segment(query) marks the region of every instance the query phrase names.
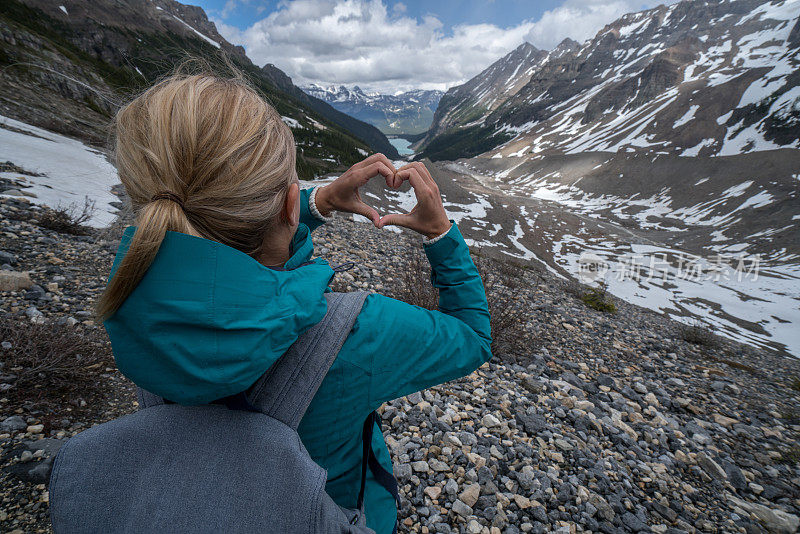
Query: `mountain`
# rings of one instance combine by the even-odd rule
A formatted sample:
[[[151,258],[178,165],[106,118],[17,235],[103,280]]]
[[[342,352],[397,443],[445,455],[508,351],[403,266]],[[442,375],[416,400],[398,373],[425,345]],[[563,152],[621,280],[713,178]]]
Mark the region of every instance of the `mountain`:
[[[416,157],[458,161],[443,164],[473,188],[482,187],[505,195],[502,206],[525,202],[515,219],[506,223],[487,215],[476,243],[499,250],[499,237],[506,233],[510,248],[504,252],[555,263],[580,278],[584,259],[604,268],[609,292],[630,301],[749,340],[760,338],[797,347],[795,332],[800,310],[800,201],[800,0],[698,0],[681,2],[623,16],[577,48],[544,54],[526,53],[527,45],[493,65],[477,78],[451,90],[442,98],[433,125]],[[486,213],[493,202],[476,201],[476,212]],[[742,275],[746,269],[754,270],[758,278],[746,280]],[[567,212],[570,216],[555,222],[553,212]],[[625,278],[631,270],[648,274]],[[524,73],[525,81],[506,73]],[[769,294],[754,296],[762,288]]]
[[[298,147],[298,172],[303,179],[340,170],[362,158],[370,150],[381,151],[393,157],[396,152],[384,135],[374,127],[340,113],[327,104],[300,91],[285,74],[273,67],[258,68],[247,57],[243,48],[231,44],[223,38],[201,8],[169,0],[0,0],[0,114],[46,129],[81,139],[104,149],[107,145],[110,120],[120,105],[188,59],[225,73],[232,64],[268,99],[292,128]]]
[[[685,1],[623,16],[600,31],[595,37],[578,47],[568,44],[544,55],[525,44],[462,86],[453,88],[442,98],[429,135],[421,144],[425,155],[437,160],[473,156],[504,144],[504,153],[568,153],[627,150],[703,156],[728,155],[786,147],[797,147],[800,136],[800,28],[797,21],[800,5],[797,1],[732,0]],[[522,72],[500,84],[502,77],[493,73]]]
[[[338,110],[375,126],[385,134],[396,135],[404,134],[411,135],[423,133],[430,127],[433,117],[443,93],[435,90],[416,90],[393,95],[374,93],[365,93],[358,85],[350,89],[342,85],[325,87],[315,84],[302,88],[305,92],[330,104]]]
[[[429,131],[421,144],[426,145],[433,139],[454,129],[466,128],[479,123],[489,114],[511,97],[527,82],[538,67],[549,58],[550,54],[528,43],[524,43],[464,84],[450,89],[442,96]],[[570,39],[566,39],[555,49],[560,53],[566,53],[578,47],[578,43]]]
[[[262,67],[262,74],[276,86],[308,107],[349,131],[357,133],[358,138],[364,140],[375,152],[381,152],[391,158],[399,158],[396,148],[389,142],[385,134],[378,128],[368,121],[360,119],[338,109],[322,99],[308,94],[300,88],[292,83],[292,79],[272,64],[267,64]]]

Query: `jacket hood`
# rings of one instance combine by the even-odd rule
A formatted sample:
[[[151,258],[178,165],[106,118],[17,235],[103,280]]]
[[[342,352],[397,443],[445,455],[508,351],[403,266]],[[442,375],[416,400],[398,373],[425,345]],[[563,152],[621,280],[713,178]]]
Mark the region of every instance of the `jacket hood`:
[[[105,321],[118,368],[127,377],[144,389],[180,404],[202,404],[246,390],[279,358],[300,335],[323,318],[328,308],[324,295],[334,272],[323,259],[310,260],[313,250],[309,228],[301,223],[292,242],[292,256],[280,270],[268,268],[242,252],[217,242],[175,232],[167,233],[152,264],[142,280],[114,315]],[[136,228],[128,227],[124,232],[111,272],[110,279],[128,249]]]

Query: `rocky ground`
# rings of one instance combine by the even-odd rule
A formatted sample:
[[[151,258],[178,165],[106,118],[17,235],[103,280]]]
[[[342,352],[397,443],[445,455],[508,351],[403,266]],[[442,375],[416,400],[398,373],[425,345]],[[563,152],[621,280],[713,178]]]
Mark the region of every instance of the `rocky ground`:
[[[524,322],[509,332],[525,341],[495,352],[495,359],[468,377],[387,403],[382,410],[386,438],[395,459],[402,497],[400,532],[516,533],[521,532],[795,532],[800,524],[800,401],[799,362],[708,336],[688,335],[687,329],[652,312],[615,300],[616,314],[600,313],[582,303],[580,289],[552,274],[531,269],[519,272],[510,305]],[[91,369],[98,388],[71,394],[57,402],[39,390],[23,397],[13,387],[19,370],[6,361],[14,346],[0,339],[0,532],[49,532],[46,483],[52,456],[62,441],[87,427],[134,410],[130,383],[117,373],[110,358]],[[80,335],[99,335],[91,317],[91,305],[103,286],[116,246],[115,231],[94,231],[79,237],[39,227],[42,211],[21,198],[0,198],[0,319],[69,326]],[[335,266],[352,262],[355,267],[336,276],[337,289],[363,289],[394,293],[402,283],[420,245],[416,236],[382,231],[341,218],[316,233],[317,252]]]

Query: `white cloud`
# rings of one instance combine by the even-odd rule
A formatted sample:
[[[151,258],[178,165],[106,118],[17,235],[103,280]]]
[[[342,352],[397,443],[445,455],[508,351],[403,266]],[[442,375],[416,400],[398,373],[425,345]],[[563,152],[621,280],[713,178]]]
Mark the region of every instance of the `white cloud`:
[[[651,0],[644,3],[627,0],[615,0],[608,4],[595,0],[566,0],[562,6],[544,13],[538,21],[525,20],[514,26],[503,28],[490,24],[457,25],[446,33],[440,20],[433,15],[418,19],[405,15],[401,9],[388,10],[382,0],[294,0],[281,2],[278,9],[243,31],[215,19],[218,30],[227,40],[244,46],[250,58],[257,64],[274,63],[292,77],[296,84],[319,83],[358,84],[365,88],[387,92],[417,88],[444,88],[466,81],[526,40],[541,48],[551,48],[567,36],[582,41],[622,14],[659,3]]]
[[[676,0],[658,1],[644,1],[622,0],[607,1],[599,0],[566,0],[561,6],[545,12],[532,26],[525,39],[539,48],[551,49],[567,37],[582,42],[593,37],[602,27],[625,14],[653,7],[661,3],[670,4]]]
[[[236,9],[237,5],[236,0],[227,0],[222,9],[220,13],[222,18],[226,18]]]

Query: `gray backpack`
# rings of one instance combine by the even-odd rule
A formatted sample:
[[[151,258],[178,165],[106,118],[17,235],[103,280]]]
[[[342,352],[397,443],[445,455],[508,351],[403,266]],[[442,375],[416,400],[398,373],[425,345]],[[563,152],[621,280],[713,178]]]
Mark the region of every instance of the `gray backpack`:
[[[89,429],[70,439],[57,454],[50,482],[51,517],[55,533],[92,532],[221,532],[330,533],[375,534],[366,525],[363,509],[341,509],[325,492],[326,472],[310,458],[297,433],[297,427],[351,329],[367,295],[360,293],[327,293],[328,311],[322,321],[303,334],[245,394],[227,398],[223,405],[181,406],[139,389],[140,411]]]

